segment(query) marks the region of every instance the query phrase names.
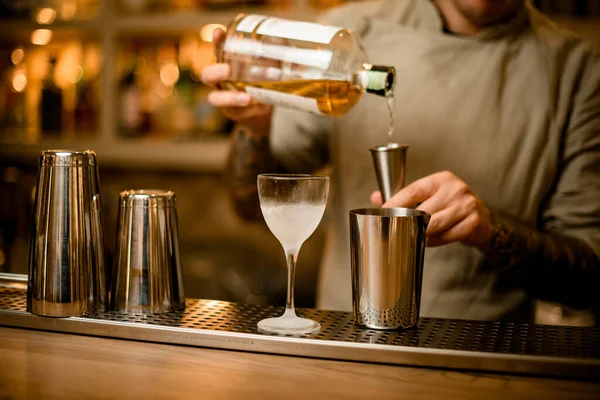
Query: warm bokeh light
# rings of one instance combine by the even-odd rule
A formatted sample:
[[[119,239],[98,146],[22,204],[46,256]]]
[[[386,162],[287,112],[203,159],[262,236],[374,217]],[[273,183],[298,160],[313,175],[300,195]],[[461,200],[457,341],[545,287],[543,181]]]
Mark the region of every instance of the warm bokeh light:
[[[192,66],[198,50],[198,39],[196,35],[186,35],[181,38],[179,44],[179,58],[178,62],[181,67],[187,68]]]
[[[39,24],[50,24],[55,20],[56,16],[56,12],[54,9],[46,7],[47,8],[43,8],[39,11],[36,19]]]
[[[166,86],[162,84],[158,81],[155,86],[155,92],[158,97],[162,99],[165,99],[170,96],[173,92],[173,86]]]
[[[201,72],[206,66],[216,62],[216,57],[211,44],[204,42],[200,42],[198,47],[198,51],[196,56],[194,59],[193,68],[194,72],[197,76],[201,76]]]
[[[49,43],[52,37],[52,31],[48,29],[37,29],[31,33],[31,42],[35,45],[45,45]]]
[[[16,48],[11,54],[11,59],[12,63],[16,65],[20,63],[23,60],[24,56],[24,50],[21,48]]]
[[[27,78],[24,71],[23,70],[19,70],[14,73],[12,81],[12,86],[15,92],[22,92],[25,88],[27,84]]]
[[[87,44],[84,54],[83,61],[84,68],[88,79],[92,79],[99,74],[102,63],[102,50],[98,45],[94,44]]]
[[[49,66],[49,55],[45,47],[39,47],[28,50],[28,55],[24,62],[25,62],[29,80],[32,82],[37,82],[42,79],[47,75]]]
[[[61,18],[66,21],[73,19],[77,12],[77,5],[76,0],[63,0],[60,13],[61,13]]]
[[[72,68],[71,75],[68,80],[72,83],[76,83],[80,81],[83,77],[84,71],[82,66],[81,65],[77,65]]]
[[[179,77],[179,70],[177,65],[174,61],[170,61],[163,64],[160,69],[160,79],[163,85],[168,86],[172,86],[178,81]]]
[[[67,43],[65,45],[58,54],[54,78],[55,84],[60,88],[65,89],[74,83],[75,83],[83,76],[82,59],[82,54],[83,50],[80,42],[74,40]]]
[[[200,39],[206,42],[212,42],[213,37],[213,33],[215,29],[219,28],[225,31],[226,31],[227,27],[225,25],[219,24],[206,24],[200,31]]]

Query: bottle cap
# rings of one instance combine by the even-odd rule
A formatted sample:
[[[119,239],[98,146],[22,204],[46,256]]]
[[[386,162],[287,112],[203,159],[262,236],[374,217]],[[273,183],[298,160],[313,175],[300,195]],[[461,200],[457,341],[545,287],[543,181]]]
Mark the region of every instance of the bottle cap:
[[[366,74],[366,81],[363,85],[368,93],[376,94],[384,97],[387,93],[392,91],[395,79],[396,72],[394,67],[364,64],[365,69],[367,70]]]

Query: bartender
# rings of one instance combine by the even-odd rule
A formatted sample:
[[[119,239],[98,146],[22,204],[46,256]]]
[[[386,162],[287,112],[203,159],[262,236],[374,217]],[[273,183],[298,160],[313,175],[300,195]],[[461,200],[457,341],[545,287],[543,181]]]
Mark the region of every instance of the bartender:
[[[433,216],[427,230],[421,309],[421,316],[483,320],[529,321],[532,299],[541,298],[580,308],[597,307],[600,299],[600,58],[591,45],[560,28],[524,0],[385,0],[377,2],[353,3],[330,11],[319,22],[357,30],[371,62],[397,68],[394,141],[409,145],[406,177],[409,184],[383,205],[376,184],[368,148],[386,143],[389,114],[384,100],[367,95],[343,118],[331,118],[255,103],[246,93],[214,90],[208,100],[236,123],[229,166],[236,207],[246,217],[259,216],[255,175],[279,169],[296,173],[308,173],[332,166],[332,185],[325,256],[319,277],[317,305],[320,309],[351,310],[348,210],[369,206],[406,207],[416,205]],[[203,70],[203,82],[214,86],[229,76],[229,66],[217,63]],[[223,31],[215,33],[216,44],[223,38]]]

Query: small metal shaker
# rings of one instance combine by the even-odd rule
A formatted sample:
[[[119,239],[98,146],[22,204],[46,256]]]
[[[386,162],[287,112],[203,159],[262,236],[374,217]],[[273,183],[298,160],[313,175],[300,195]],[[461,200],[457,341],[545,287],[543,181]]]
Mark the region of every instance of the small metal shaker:
[[[183,277],[178,244],[178,227],[175,195],[172,191],[154,190],[129,190],[120,193],[116,248],[111,289],[111,310],[124,313],[138,313],[157,314],[179,310],[185,307]]]
[[[104,262],[104,236],[96,155],[93,151],[48,150],[41,152],[37,184],[35,195],[33,222],[30,245],[27,310],[35,315],[57,317],[79,316],[86,313],[105,312],[108,303],[107,278]]]
[[[382,200],[384,203],[392,197],[392,196],[405,186],[405,179],[406,153],[409,146],[392,143],[386,146],[378,146],[370,149],[376,174],[378,185],[382,195]]]
[[[368,208],[350,210],[350,225],[353,313],[355,324],[374,329],[389,329],[408,328],[417,324],[419,315],[425,244],[425,232],[431,215],[419,210],[404,208]]]

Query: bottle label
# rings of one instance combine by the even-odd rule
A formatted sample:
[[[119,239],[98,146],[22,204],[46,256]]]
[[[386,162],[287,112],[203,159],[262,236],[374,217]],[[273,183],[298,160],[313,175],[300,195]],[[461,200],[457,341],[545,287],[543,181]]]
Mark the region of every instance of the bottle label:
[[[236,32],[252,33],[257,26],[263,21],[268,18],[267,16],[251,14],[244,17],[238,24],[236,28]]]
[[[258,27],[257,34],[289,39],[305,41],[323,44],[329,44],[335,35],[344,28],[330,26],[326,26],[314,23],[294,21],[291,21],[278,18],[268,18]]]
[[[309,98],[271,90],[247,86],[246,86],[245,91],[260,102],[268,104],[307,111],[317,114],[321,114],[316,99]]]
[[[318,68],[324,70],[328,68],[333,55],[332,51],[324,49],[310,49],[298,48],[280,45],[257,42],[246,38],[231,38],[224,43],[223,51],[236,54],[247,55],[254,57],[266,58],[301,65]]]

